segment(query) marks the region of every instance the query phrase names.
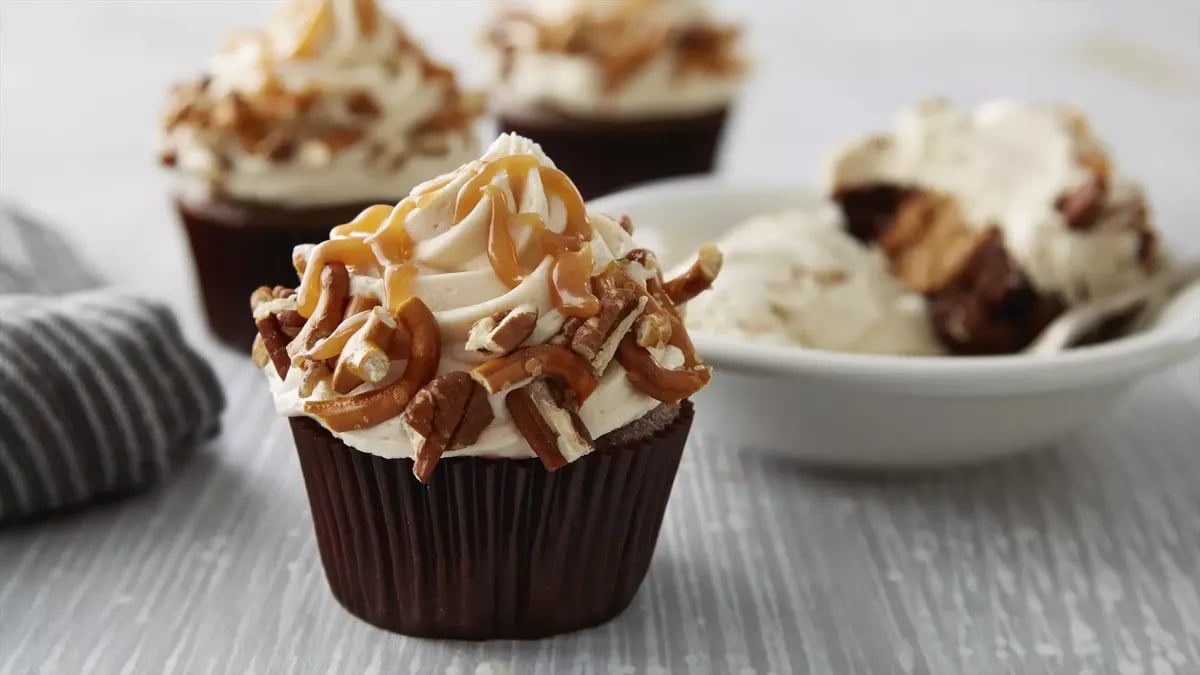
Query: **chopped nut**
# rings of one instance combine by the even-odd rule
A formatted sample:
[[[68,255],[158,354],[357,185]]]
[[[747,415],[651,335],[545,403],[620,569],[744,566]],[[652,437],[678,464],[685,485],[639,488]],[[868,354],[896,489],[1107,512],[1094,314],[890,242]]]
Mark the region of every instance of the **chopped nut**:
[[[484,389],[465,372],[457,371],[436,377],[415,395],[400,418],[402,425],[414,447],[413,475],[423,483],[427,482],[444,452],[468,446],[476,441],[481,433],[491,422],[494,416]]]
[[[627,215],[622,215],[618,221],[618,225],[628,234],[632,235],[634,230],[631,218]]]
[[[554,471],[594,450],[594,443],[572,402],[565,397],[555,383],[540,380],[512,391],[505,397],[505,403],[514,424],[524,437],[547,470]]]
[[[1107,192],[1106,187],[1100,176],[1093,174],[1086,183],[1075,190],[1061,196],[1055,205],[1066,221],[1068,228],[1075,230],[1088,230],[1092,226],[1103,209]]]
[[[350,94],[347,99],[347,108],[352,114],[363,116],[374,117],[379,115],[380,109],[371,94],[365,90],[359,90]]]
[[[614,288],[602,293],[598,292],[602,308],[598,314],[585,320],[578,328],[571,341],[571,349],[587,360],[596,374],[602,374],[611,360],[620,341],[631,328],[635,321],[645,308],[647,299],[631,290],[622,288]]]
[[[472,325],[466,344],[466,349],[496,356],[506,355],[520,346],[533,332],[538,320],[538,308],[531,304],[523,304],[505,312],[478,320]]]

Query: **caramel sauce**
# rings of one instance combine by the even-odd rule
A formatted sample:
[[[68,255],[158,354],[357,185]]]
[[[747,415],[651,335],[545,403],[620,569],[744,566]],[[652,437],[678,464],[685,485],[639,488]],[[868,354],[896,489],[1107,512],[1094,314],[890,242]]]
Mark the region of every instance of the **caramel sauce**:
[[[388,312],[394,316],[405,301],[412,296],[412,285],[418,271],[417,266],[410,264],[391,265],[386,268],[384,275],[384,305]]]
[[[533,155],[512,155],[483,164],[457,193],[452,221],[457,224],[473,211],[485,197],[491,199],[486,250],[489,262],[498,279],[511,288],[517,286],[531,272],[521,264],[513,234],[513,227],[527,228],[544,257],[552,257],[549,279],[550,296],[557,309],[568,317],[589,317],[599,312],[599,302],[589,287],[594,258],[588,245],[593,235],[582,196],[566,175],[557,169],[541,166]],[[410,262],[416,248],[403,223],[415,209],[429,205],[439,191],[456,177],[452,173],[423,186],[393,208],[381,205],[369,207],[351,222],[332,228],[331,239],[313,248],[302,280],[298,300],[299,312],[307,317],[315,308],[321,271],[330,261],[358,267],[385,266],[386,307],[393,312],[411,293],[409,288],[418,268]],[[551,231],[538,213],[516,213],[513,201],[519,201],[530,173],[536,170],[548,198],[558,197],[566,209],[566,224],[561,234]],[[502,172],[508,176],[512,195],[491,181]]]
[[[299,38],[285,57],[300,60],[311,58],[317,54],[319,44],[329,31],[333,20],[333,9],[331,0],[321,0],[315,3],[307,3],[303,6],[311,12],[304,18],[301,33]]]
[[[355,0],[355,7],[360,31],[364,36],[373,36],[379,25],[379,10],[375,0]]]

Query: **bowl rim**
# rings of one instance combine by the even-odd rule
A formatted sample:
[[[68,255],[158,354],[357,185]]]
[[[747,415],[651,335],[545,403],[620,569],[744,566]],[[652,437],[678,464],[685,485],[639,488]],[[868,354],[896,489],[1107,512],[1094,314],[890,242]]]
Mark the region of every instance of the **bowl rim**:
[[[1200,284],[1195,284],[1174,300],[1172,306],[1196,307],[1194,322],[1187,318],[1192,312],[1176,311],[1153,327],[1134,335],[1050,355],[1015,354],[990,356],[908,356],[850,353],[747,341],[698,332],[691,335],[702,357],[718,370],[773,378],[808,377],[865,383],[884,388],[933,387],[942,392],[1018,391],[1072,389],[1089,382],[1109,381],[1155,371],[1200,353]],[[711,198],[714,194],[743,201],[759,200],[774,202],[793,198],[798,202],[822,198],[817,190],[802,184],[746,184],[713,175],[659,180],[590,201],[589,207],[616,215],[631,211],[636,225],[636,209],[652,204],[660,209],[674,202],[684,202],[701,195]]]

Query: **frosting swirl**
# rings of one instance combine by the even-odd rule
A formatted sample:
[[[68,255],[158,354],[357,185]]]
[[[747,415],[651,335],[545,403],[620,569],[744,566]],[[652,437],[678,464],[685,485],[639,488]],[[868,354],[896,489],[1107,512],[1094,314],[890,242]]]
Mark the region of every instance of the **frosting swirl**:
[[[370,200],[404,193],[424,177],[463,163],[477,153],[471,125],[479,111],[477,102],[459,92],[452,72],[429,59],[396,22],[382,13],[374,0],[289,1],[265,28],[233,34],[199,82],[175,87],[160,142],[162,162],[177,170],[184,198],[203,200],[218,195],[246,201],[303,205],[332,204]]]
[[[559,446],[555,460],[566,463],[590,451],[590,440],[639,418],[664,402],[675,403],[706,384],[709,373],[696,358],[672,299],[684,296],[662,278],[652,254],[638,247],[620,222],[586,209],[576,189],[532,141],[513,135],[502,135],[479,160],[418,186],[395,207],[373,206],[352,222],[333,228],[330,240],[296,251],[302,281],[294,296],[287,291],[255,303],[264,350],[280,340],[274,331],[291,311],[305,318],[280,361],[265,363],[280,414],[315,417],[353,448],[387,457],[421,458],[427,440],[418,430],[416,388],[443,385],[468,397],[466,372],[485,389],[490,415],[475,439],[437,453],[539,458],[552,465],[514,415],[512,392],[551,379],[557,380],[556,404],[566,420],[576,419],[586,443]],[[390,330],[404,333],[409,352],[382,357],[373,378],[362,345]],[[415,379],[412,373],[427,365],[431,372]],[[424,339],[417,334],[432,327],[434,338]]]
[[[740,89],[746,65],[737,50],[740,29],[717,23],[699,0],[577,0],[573,2],[540,2],[500,15],[487,32],[487,40],[497,53],[497,94],[507,104],[545,106],[573,116],[588,118],[641,118],[668,117],[709,112],[729,104]]]

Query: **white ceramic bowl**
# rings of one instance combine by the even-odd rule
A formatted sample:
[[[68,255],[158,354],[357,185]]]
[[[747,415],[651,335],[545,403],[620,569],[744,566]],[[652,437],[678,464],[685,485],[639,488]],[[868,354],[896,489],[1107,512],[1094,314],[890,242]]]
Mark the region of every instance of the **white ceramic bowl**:
[[[1200,354],[1200,285],[1195,285],[1172,302],[1154,328],[1126,338],[1049,356],[949,357],[904,357],[848,354],[759,344],[704,334],[692,335],[702,357],[716,369],[711,385],[696,398],[698,428],[739,446],[784,454],[816,464],[849,467],[920,467],[974,462],[1048,446],[1081,429],[1099,415],[1140,378]],[[658,251],[667,268],[683,260],[701,243],[717,239],[724,230],[756,214],[812,205],[818,197],[803,188],[746,188],[706,177],[662,182],[597,199],[591,206],[612,215],[630,214],[638,241]]]

